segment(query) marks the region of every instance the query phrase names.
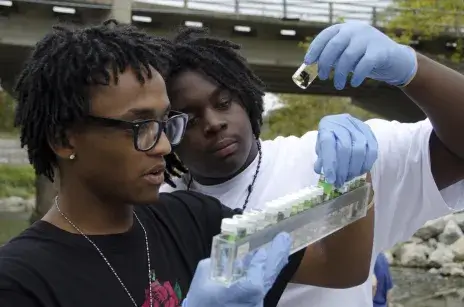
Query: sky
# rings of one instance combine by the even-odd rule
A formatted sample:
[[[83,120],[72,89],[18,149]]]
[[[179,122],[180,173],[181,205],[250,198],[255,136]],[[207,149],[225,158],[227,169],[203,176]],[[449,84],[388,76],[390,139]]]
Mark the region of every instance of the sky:
[[[372,8],[367,6],[375,6],[379,8],[386,8],[391,2],[391,0],[312,0],[287,0],[287,10],[289,18],[298,18],[305,20],[324,22],[328,22],[328,6],[327,2],[333,2],[333,7],[334,15],[338,17],[344,17],[345,21],[356,20],[366,21],[370,19]],[[282,5],[283,0],[240,0],[241,8],[241,13],[252,15],[257,15],[281,18],[283,14]],[[189,8],[195,9],[210,10],[218,12],[233,13],[234,9],[235,0],[189,0]],[[268,93],[265,97],[265,113],[282,106],[278,99],[275,95]],[[183,7],[185,0],[134,0],[138,2],[145,2],[168,6]]]

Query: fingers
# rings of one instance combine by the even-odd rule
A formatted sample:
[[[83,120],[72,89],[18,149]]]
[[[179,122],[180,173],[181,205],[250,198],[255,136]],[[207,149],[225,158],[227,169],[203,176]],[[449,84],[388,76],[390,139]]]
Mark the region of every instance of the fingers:
[[[350,130],[343,128],[345,127],[339,127],[342,128],[337,131],[336,140],[336,150],[337,168],[335,172],[336,176],[335,185],[337,187],[341,187],[347,180],[350,161],[352,157],[353,152],[352,151],[352,140]]]
[[[265,276],[267,253],[265,249],[261,248],[254,254],[250,262],[247,272],[246,276],[246,280],[250,282],[255,285],[261,285]]]
[[[308,51],[305,57],[304,62],[306,64],[311,64],[319,60],[321,54],[327,44],[339,31],[341,24],[337,24],[329,27],[320,32],[311,43]]]
[[[266,292],[271,288],[277,277],[281,271],[285,266],[288,262],[292,241],[290,236],[286,233],[280,233],[274,238],[269,247],[266,248],[267,250],[266,270],[264,278],[264,286]]]
[[[356,40],[352,40],[344,51],[338,59],[336,66],[335,65],[334,82],[335,88],[338,90],[342,90],[346,85],[346,83],[349,73],[352,72],[355,67],[360,60],[364,55],[366,47],[362,41]]]
[[[329,78],[330,72],[335,65],[340,57],[345,50],[348,46],[350,42],[351,37],[345,33],[340,32],[330,40],[325,47],[322,52],[319,58],[318,63],[318,75],[321,80],[325,80]]]
[[[322,169],[325,178],[328,183],[334,184],[336,180],[337,160],[336,138],[332,131],[320,129],[318,135],[316,146],[316,152],[318,156],[318,161],[320,158],[322,165]]]
[[[292,243],[292,240],[289,234],[285,233],[280,233],[275,237],[271,243],[270,247],[268,247],[267,268],[275,267],[275,270],[278,274],[288,262],[288,258],[289,256]]]
[[[377,52],[371,48],[367,48],[365,53],[359,61],[353,71],[353,75],[351,79],[351,86],[356,87],[360,86],[364,81],[371,73],[374,70],[377,59]]]
[[[363,174],[362,170],[365,162],[368,150],[368,138],[365,134],[364,130],[355,123],[359,120],[352,118],[349,119],[353,124],[353,129],[350,130],[350,132],[352,143],[352,151],[350,159],[346,181],[348,181],[359,175]],[[366,125],[360,121],[361,125],[360,126]]]
[[[366,152],[365,157],[363,163],[359,172],[360,175],[369,172],[372,168],[378,157],[378,143],[374,134],[371,129],[366,123],[362,122],[362,124],[356,125],[357,127],[364,137],[366,141]]]

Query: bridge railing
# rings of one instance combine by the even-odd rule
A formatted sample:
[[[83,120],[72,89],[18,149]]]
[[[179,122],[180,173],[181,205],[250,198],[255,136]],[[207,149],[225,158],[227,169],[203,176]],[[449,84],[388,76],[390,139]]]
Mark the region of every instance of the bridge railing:
[[[344,3],[327,1],[295,0],[134,0],[137,2],[145,2],[160,5],[187,9],[202,10],[241,15],[249,15],[278,18],[281,19],[293,19],[325,23],[333,23],[342,19],[346,21],[351,20],[359,20],[368,22],[376,26],[380,26],[379,14],[385,11],[387,2],[378,1],[381,3],[376,5],[348,2]]]

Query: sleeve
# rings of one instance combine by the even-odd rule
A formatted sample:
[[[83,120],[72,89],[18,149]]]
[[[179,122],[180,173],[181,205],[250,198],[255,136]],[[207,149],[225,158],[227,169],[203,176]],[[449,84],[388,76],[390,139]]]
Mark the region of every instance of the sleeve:
[[[387,292],[393,288],[393,281],[390,272],[389,268],[387,267],[385,278],[385,289]]]
[[[464,209],[464,181],[459,182],[441,191],[437,187],[432,174],[429,151],[429,141],[433,128],[429,120],[413,123],[403,123],[374,119],[366,122],[372,129],[377,139],[379,146],[379,153],[378,158],[371,172],[374,191],[375,213],[374,257],[380,252],[390,248],[395,244],[411,237],[426,221],[440,217],[458,210]]]

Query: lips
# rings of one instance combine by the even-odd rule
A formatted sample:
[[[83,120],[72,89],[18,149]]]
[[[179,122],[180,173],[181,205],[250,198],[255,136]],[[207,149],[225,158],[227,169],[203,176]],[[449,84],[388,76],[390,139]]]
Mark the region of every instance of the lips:
[[[157,185],[161,185],[164,181],[164,177],[165,165],[164,163],[153,166],[154,167],[150,168],[145,174],[144,172],[143,178],[149,182],[150,184]]]
[[[225,138],[215,143],[212,147],[212,152],[216,152],[221,150],[237,142],[233,139],[229,138]]]
[[[229,156],[233,154],[237,151],[238,147],[238,142],[233,139],[229,138],[225,138],[218,142],[212,147],[212,151],[213,155],[218,156],[216,157],[224,158]]]

